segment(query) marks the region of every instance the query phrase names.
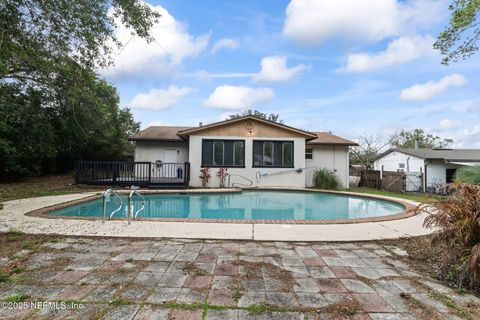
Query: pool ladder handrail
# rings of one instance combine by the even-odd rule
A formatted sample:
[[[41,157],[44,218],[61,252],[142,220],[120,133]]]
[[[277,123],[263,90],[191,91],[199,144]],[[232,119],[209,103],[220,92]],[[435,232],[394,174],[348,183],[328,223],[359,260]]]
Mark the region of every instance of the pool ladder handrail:
[[[103,196],[102,211],[102,223],[104,223],[106,218],[106,200],[109,194],[113,195],[118,199],[120,203],[119,207],[110,214],[109,219],[110,220],[113,216],[116,213],[121,210],[123,206],[123,202],[121,198],[116,192],[111,189],[108,189],[103,193],[102,198]]]
[[[133,215],[133,220],[135,221],[139,213],[144,210],[145,206],[145,198],[140,193],[138,190],[135,189],[130,192],[128,200],[128,216],[127,218],[129,225],[132,217],[132,199],[135,194],[139,196],[140,197],[142,202],[140,203],[142,204],[141,208],[136,211]]]
[[[253,185],[253,181],[243,176],[236,174],[227,174],[227,179],[228,177],[227,184],[229,187],[233,187],[236,185],[244,186],[249,187]],[[231,176],[236,176],[244,179],[248,181],[250,183],[248,184],[241,183],[237,182],[234,182],[232,185],[231,182]]]

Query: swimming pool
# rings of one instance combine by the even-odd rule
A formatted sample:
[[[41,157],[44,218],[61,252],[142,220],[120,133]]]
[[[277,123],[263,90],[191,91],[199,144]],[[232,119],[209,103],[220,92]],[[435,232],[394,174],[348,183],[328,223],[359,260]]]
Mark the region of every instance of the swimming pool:
[[[144,219],[160,218],[177,219],[228,220],[237,221],[296,220],[309,221],[359,219],[395,215],[405,211],[406,207],[399,203],[381,199],[345,194],[302,191],[245,190],[241,192],[207,193],[166,193],[144,194],[145,200],[145,208],[137,218]],[[73,217],[102,217],[102,197],[50,211],[47,215]],[[113,218],[125,218],[128,210],[128,195],[121,195],[123,205],[120,211]],[[119,202],[112,196],[107,203],[107,217],[119,206]],[[133,212],[140,208],[141,204],[139,197],[134,197],[133,204]]]

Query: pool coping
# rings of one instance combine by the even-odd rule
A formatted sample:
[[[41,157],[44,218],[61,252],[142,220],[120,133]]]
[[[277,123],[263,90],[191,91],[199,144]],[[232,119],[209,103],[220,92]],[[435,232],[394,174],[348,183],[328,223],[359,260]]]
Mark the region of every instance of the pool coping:
[[[319,220],[277,220],[273,219],[265,220],[257,220],[251,219],[245,220],[223,219],[183,218],[138,218],[131,221],[172,222],[205,223],[246,224],[313,225],[330,225],[355,224],[391,221],[405,219],[416,215],[416,206],[407,201],[401,199],[368,194],[355,193],[355,192],[300,188],[263,187],[241,189],[237,188],[213,189],[196,189],[174,190],[138,190],[145,194],[203,194],[236,193],[246,191],[253,191],[257,190],[264,191],[310,192],[315,193],[326,193],[375,199],[381,200],[398,204],[404,206],[405,210],[395,214],[372,217],[345,219]],[[101,198],[102,194],[94,194],[79,199],[63,202],[24,213],[27,216],[37,217],[49,219],[76,220],[84,220],[95,221],[102,220],[102,217],[90,216],[92,217],[62,216],[49,214],[50,212],[97,199]],[[127,218],[107,218],[108,221],[125,221]],[[118,190],[118,194],[129,194],[130,190]]]

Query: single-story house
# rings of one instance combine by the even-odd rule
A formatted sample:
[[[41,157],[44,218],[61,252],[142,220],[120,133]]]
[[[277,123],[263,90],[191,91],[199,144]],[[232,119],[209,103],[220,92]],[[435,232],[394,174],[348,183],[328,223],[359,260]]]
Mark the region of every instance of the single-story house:
[[[409,173],[423,173],[423,180],[424,191],[429,190],[453,181],[457,169],[463,166],[471,166],[480,163],[480,149],[442,149],[420,148],[392,148],[376,157],[374,164],[374,170],[395,171]]]
[[[218,169],[224,167],[230,176],[230,185],[249,187],[265,186],[304,187],[312,186],[313,171],[317,168],[327,168],[333,171],[344,187],[348,189],[349,173],[349,147],[357,144],[327,132],[311,132],[252,116],[246,116],[194,127],[164,126],[150,126],[129,139],[135,143],[135,161],[155,163],[158,170],[165,170],[165,165],[171,163],[189,163],[190,173],[189,187],[201,187],[200,170],[204,167],[210,167],[212,176],[209,187],[219,187],[219,178],[215,177]],[[180,172],[174,172],[170,175],[183,174]]]

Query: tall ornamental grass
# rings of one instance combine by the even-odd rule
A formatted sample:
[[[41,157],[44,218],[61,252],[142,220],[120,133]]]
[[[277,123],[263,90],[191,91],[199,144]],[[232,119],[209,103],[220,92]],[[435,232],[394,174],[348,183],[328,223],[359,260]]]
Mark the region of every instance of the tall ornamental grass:
[[[340,189],[341,188],[341,184],[340,182],[334,173],[328,169],[324,168],[315,171],[313,177],[313,184],[315,188],[323,189],[336,190]]]
[[[443,251],[439,258],[440,266],[440,276],[446,279],[456,280],[460,287],[465,286],[478,289],[480,286],[480,185],[476,185],[461,183],[455,183],[448,186],[451,195],[444,198],[438,198],[432,203],[418,207],[416,211],[429,213],[424,222],[424,226],[429,227],[438,228],[432,239],[432,244],[437,244],[441,245]]]

